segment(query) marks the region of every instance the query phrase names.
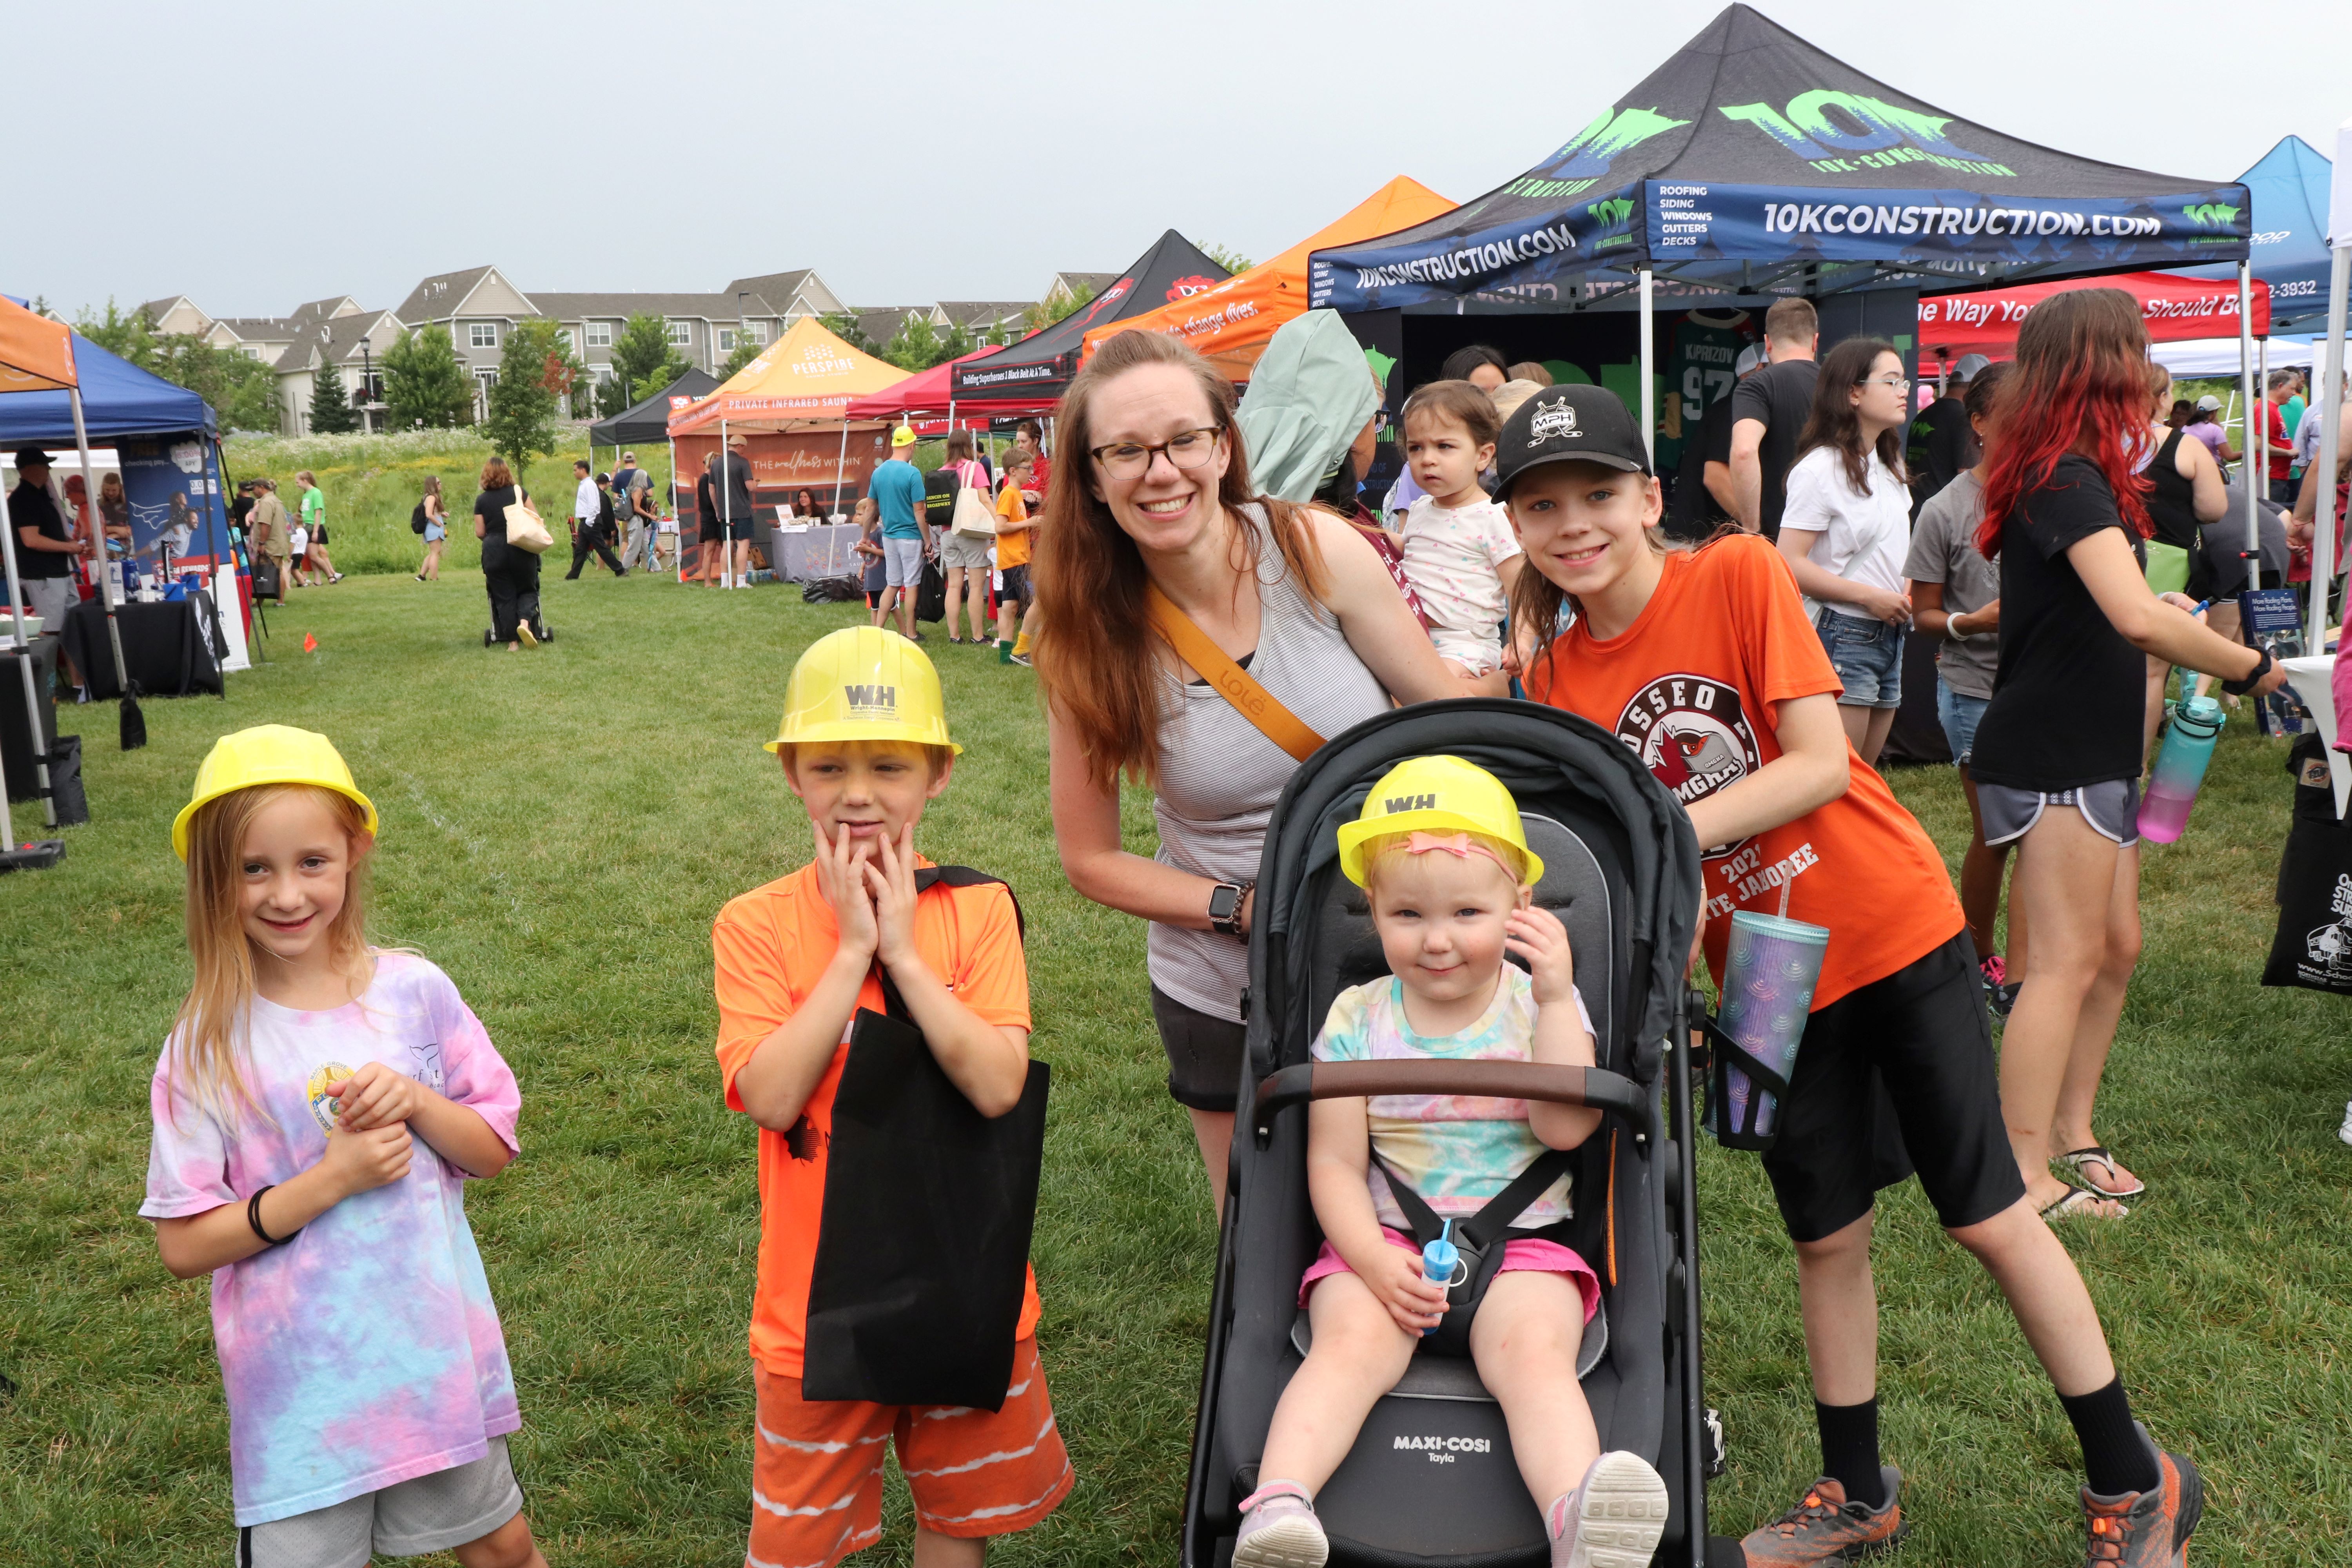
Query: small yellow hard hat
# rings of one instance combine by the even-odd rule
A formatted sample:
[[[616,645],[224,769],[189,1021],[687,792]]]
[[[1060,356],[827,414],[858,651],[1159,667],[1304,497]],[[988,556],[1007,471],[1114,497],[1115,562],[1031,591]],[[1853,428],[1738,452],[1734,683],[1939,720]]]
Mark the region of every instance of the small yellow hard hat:
[[[1489,772],[1456,756],[1433,755],[1410,759],[1396,765],[1372,787],[1358,821],[1341,825],[1337,835],[1343,874],[1359,886],[1365,884],[1363,847],[1370,839],[1403,833],[1478,833],[1515,847],[1523,862],[1518,879],[1527,886],[1541,880],[1543,861],[1528,847],[1519,812],[1508,789]]]
[[[909,426],[902,425],[894,429],[891,439],[891,445],[894,449],[905,447],[916,444],[918,437]]]
[[[958,755],[961,750],[949,737],[940,685],[935,668],[919,647],[889,629],[860,625],[831,633],[810,645],[795,664],[788,679],[785,707],[776,739],[763,748],[774,753],[786,744],[852,741],[897,741],[926,746],[943,746]]]
[[[208,802],[244,788],[274,784],[302,784],[333,791],[352,799],[364,812],[366,830],[372,834],[378,828],[378,813],[370,799],[356,787],[351,770],[331,741],[319,733],[281,725],[262,725],[221,736],[200,765],[191,800],[174,817],[172,843],[180,859],[187,858],[189,826],[194,814]]]

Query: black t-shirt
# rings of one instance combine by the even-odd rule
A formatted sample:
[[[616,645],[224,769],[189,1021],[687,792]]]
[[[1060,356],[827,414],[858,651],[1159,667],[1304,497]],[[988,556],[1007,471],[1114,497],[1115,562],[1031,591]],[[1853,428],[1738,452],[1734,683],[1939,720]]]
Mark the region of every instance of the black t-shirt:
[[[1663,530],[1669,537],[1696,542],[1710,537],[1729,518],[1705,484],[1705,465],[1710,461],[1728,466],[1734,404],[1728,395],[1708,406],[1694,438],[1685,443],[1676,479],[1675,496]]]
[[[2122,519],[2105,478],[2090,459],[2073,454],[2061,458],[2048,482],[2025,496],[2004,521],[2000,563],[2000,650],[1992,698],[1976,733],[1969,772],[1978,783],[2047,792],[2138,777],[2141,771],[2147,662],[2144,655],[2116,630],[2082,581],[2066,553],[2069,547],[2108,528],[2121,529],[2144,561],[2140,539]]]
[[[1763,535],[1776,542],[1786,503],[1785,479],[1796,458],[1797,446],[1811,405],[1818,374],[1818,363],[1807,359],[1770,364],[1738,384],[1732,395],[1732,422],[1756,418],[1767,426],[1759,449],[1761,470],[1760,520]]]
[[[15,529],[37,528],[40,537],[64,543],[72,539],[47,489],[21,480],[8,497],[9,525]],[[26,578],[45,579],[68,576],[74,557],[68,553],[20,547],[16,552],[19,576]]]
[[[707,471],[696,479],[695,491],[699,537],[708,540],[718,540],[725,525],[719,511],[719,506],[710,474]]]
[[[482,520],[485,528],[484,542],[504,545],[506,542],[505,508],[516,502],[517,489],[510,485],[480,491],[473,507],[473,513]]]
[[[1951,482],[1959,472],[1974,466],[1978,457],[1974,436],[1960,398],[1948,395],[1933,402],[1916,417],[1909,427],[1905,459],[1912,480],[1915,520],[1919,507]]]
[[[725,516],[723,520],[740,525],[751,523],[753,520],[752,468],[747,458],[740,454],[730,452],[726,458],[724,477],[728,493],[719,499]]]

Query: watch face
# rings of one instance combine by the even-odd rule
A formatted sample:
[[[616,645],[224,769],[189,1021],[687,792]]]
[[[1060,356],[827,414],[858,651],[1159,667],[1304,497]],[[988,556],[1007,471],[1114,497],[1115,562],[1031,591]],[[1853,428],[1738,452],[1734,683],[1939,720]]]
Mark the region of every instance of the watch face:
[[[1240,901],[1239,890],[1231,885],[1221,884],[1213,889],[1209,906],[1210,918],[1213,921],[1229,920],[1237,910]]]

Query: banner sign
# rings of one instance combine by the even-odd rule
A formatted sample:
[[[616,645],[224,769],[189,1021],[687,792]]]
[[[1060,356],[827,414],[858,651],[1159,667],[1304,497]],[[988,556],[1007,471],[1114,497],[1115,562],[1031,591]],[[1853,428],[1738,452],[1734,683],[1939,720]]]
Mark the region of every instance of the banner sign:
[[[2236,282],[2191,279],[2164,273],[2129,273],[1931,297],[1918,301],[1918,340],[1923,350],[1954,358],[1973,352],[1999,358],[2010,357],[2025,318],[2042,302],[2072,288],[2110,288],[2123,289],[2138,300],[2149,339],[2158,342],[2240,336]],[[2259,279],[2252,284],[2252,335],[2268,336],[2272,331],[2270,289]]]
[[[226,520],[212,442],[192,434],[184,437],[149,439],[121,438],[115,443],[132,528],[133,552],[152,557],[158,538],[168,535],[174,556],[187,555],[202,559],[219,553],[212,523]]]

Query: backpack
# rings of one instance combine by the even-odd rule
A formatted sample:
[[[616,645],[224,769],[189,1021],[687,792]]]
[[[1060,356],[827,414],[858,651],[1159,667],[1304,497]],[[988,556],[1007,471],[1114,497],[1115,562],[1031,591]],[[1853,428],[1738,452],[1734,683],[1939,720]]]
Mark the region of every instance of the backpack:
[[[420,536],[425,533],[428,525],[427,514],[424,501],[420,500],[416,504],[412,514],[412,530],[414,533]]]

